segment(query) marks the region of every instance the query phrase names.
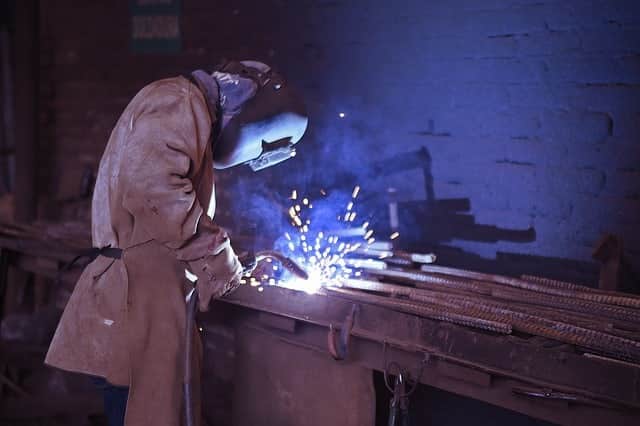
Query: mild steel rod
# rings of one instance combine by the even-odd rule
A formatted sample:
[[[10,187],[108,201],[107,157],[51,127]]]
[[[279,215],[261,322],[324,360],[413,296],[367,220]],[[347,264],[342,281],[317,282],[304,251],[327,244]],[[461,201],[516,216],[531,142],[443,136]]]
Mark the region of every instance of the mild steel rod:
[[[381,292],[391,295],[407,297],[414,301],[426,303],[433,309],[439,312],[443,310],[449,315],[458,314],[463,316],[467,319],[474,318],[495,323],[509,324],[515,330],[545,337],[584,347],[601,353],[614,354],[625,359],[640,361],[640,342],[610,333],[555,319],[547,318],[494,303],[453,295],[445,295],[434,292],[402,286],[372,281],[348,279],[343,281],[344,286],[354,289]]]
[[[468,278],[481,281],[489,281],[508,286],[557,296],[572,297],[595,302],[635,308],[640,308],[640,297],[636,297],[629,295],[622,295],[612,292],[593,292],[578,290],[574,290],[543,285],[520,279],[498,275],[494,275],[439,266],[429,265],[423,265],[420,271],[455,276],[462,278]]]

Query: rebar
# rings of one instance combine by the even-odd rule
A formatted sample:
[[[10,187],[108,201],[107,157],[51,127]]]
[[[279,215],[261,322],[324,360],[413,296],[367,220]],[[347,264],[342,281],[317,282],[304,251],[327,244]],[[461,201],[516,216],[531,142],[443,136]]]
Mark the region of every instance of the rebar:
[[[469,316],[449,311],[440,307],[424,305],[381,296],[373,295],[358,291],[335,287],[327,287],[326,290],[333,293],[342,295],[352,300],[373,304],[398,310],[403,312],[433,319],[495,332],[505,334],[511,333],[511,325]]]
[[[572,290],[550,286],[542,285],[520,279],[498,275],[494,275],[477,272],[430,265],[422,265],[421,271],[455,276],[463,278],[468,278],[480,281],[490,281],[512,287],[559,296],[577,298],[594,302],[636,308],[640,308],[640,298],[618,294],[610,292],[593,292],[578,290]]]
[[[544,285],[551,287],[564,289],[569,290],[591,292],[598,292],[598,290],[584,285],[578,284],[547,278],[529,275],[522,275],[520,279],[534,283]]]
[[[635,361],[640,361],[640,342],[602,330],[595,330],[585,323],[577,325],[555,318],[544,317],[527,312],[526,308],[510,307],[492,301],[480,300],[459,295],[444,294],[434,291],[372,281],[348,279],[343,281],[344,286],[361,290],[380,292],[397,296],[404,296],[414,301],[428,304],[432,312],[446,312],[447,316],[444,321],[454,322],[462,318],[466,321],[486,321],[492,324],[509,324],[515,330],[552,339],[579,346],[603,353],[612,353],[622,358]],[[384,300],[385,297],[373,296]],[[431,317],[437,319],[432,313]]]
[[[445,287],[449,289],[468,291],[482,295],[495,297],[519,302],[567,309],[579,312],[601,315],[618,320],[626,321],[640,325],[640,311],[626,306],[608,304],[600,299],[590,300],[573,297],[569,294],[581,292],[570,292],[562,295],[550,294],[546,292],[538,292],[518,287],[502,286],[494,283],[468,278],[450,278],[419,272],[401,271],[389,269],[377,271],[366,271],[372,275],[395,278],[422,287],[431,284]],[[489,278],[486,274],[472,272],[471,274],[476,277]],[[452,268],[433,267],[429,268],[434,268],[450,269]],[[608,296],[599,294],[592,294],[596,296]]]

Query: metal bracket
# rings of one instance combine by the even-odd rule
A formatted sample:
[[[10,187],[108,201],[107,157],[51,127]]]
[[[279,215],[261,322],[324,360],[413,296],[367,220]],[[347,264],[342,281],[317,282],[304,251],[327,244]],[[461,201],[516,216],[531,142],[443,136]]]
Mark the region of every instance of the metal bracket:
[[[546,400],[564,401],[568,403],[580,404],[613,409],[620,408],[614,404],[608,403],[604,401],[600,401],[590,398],[575,394],[560,392],[547,388],[519,387],[515,387],[511,389],[514,394],[534,398]]]
[[[342,360],[346,359],[348,355],[349,345],[352,330],[355,322],[355,318],[359,309],[358,304],[353,304],[350,313],[346,316],[340,331],[339,340],[336,340],[337,336],[337,331],[333,324],[329,324],[328,341],[328,348],[329,352],[335,360]]]

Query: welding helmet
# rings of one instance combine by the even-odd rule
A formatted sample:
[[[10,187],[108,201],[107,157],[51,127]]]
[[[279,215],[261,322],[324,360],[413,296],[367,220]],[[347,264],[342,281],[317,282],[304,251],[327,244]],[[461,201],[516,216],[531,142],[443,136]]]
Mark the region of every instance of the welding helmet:
[[[222,64],[213,75],[217,76],[221,91],[221,101],[224,117],[222,130],[213,147],[214,168],[222,169],[246,163],[252,170],[257,171],[277,164],[295,155],[295,145],[302,137],[307,128],[308,118],[302,101],[285,82],[282,77],[265,64],[253,61],[231,62]],[[226,85],[229,91],[242,91],[246,95],[235,97],[237,105],[233,105],[233,99],[225,99]]]

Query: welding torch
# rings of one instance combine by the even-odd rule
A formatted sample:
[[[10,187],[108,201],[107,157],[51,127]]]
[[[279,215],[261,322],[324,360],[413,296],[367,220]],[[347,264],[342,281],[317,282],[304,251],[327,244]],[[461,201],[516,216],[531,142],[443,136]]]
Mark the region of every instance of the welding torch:
[[[293,274],[302,279],[308,279],[309,277],[306,271],[298,265],[295,261],[279,252],[272,250],[265,250],[256,253],[255,258],[256,263],[269,258],[279,261],[283,267]]]
[[[185,419],[185,426],[194,426],[196,413],[194,411],[192,396],[192,362],[194,329],[195,325],[195,318],[198,306],[198,293],[197,288],[195,285],[187,299],[185,349],[183,390]],[[309,278],[308,273],[295,262],[295,261],[279,252],[271,250],[258,251],[255,255],[249,254],[240,257],[240,262],[245,270],[253,267],[259,262],[268,258],[275,260],[281,263],[282,267],[298,277],[305,280]]]

